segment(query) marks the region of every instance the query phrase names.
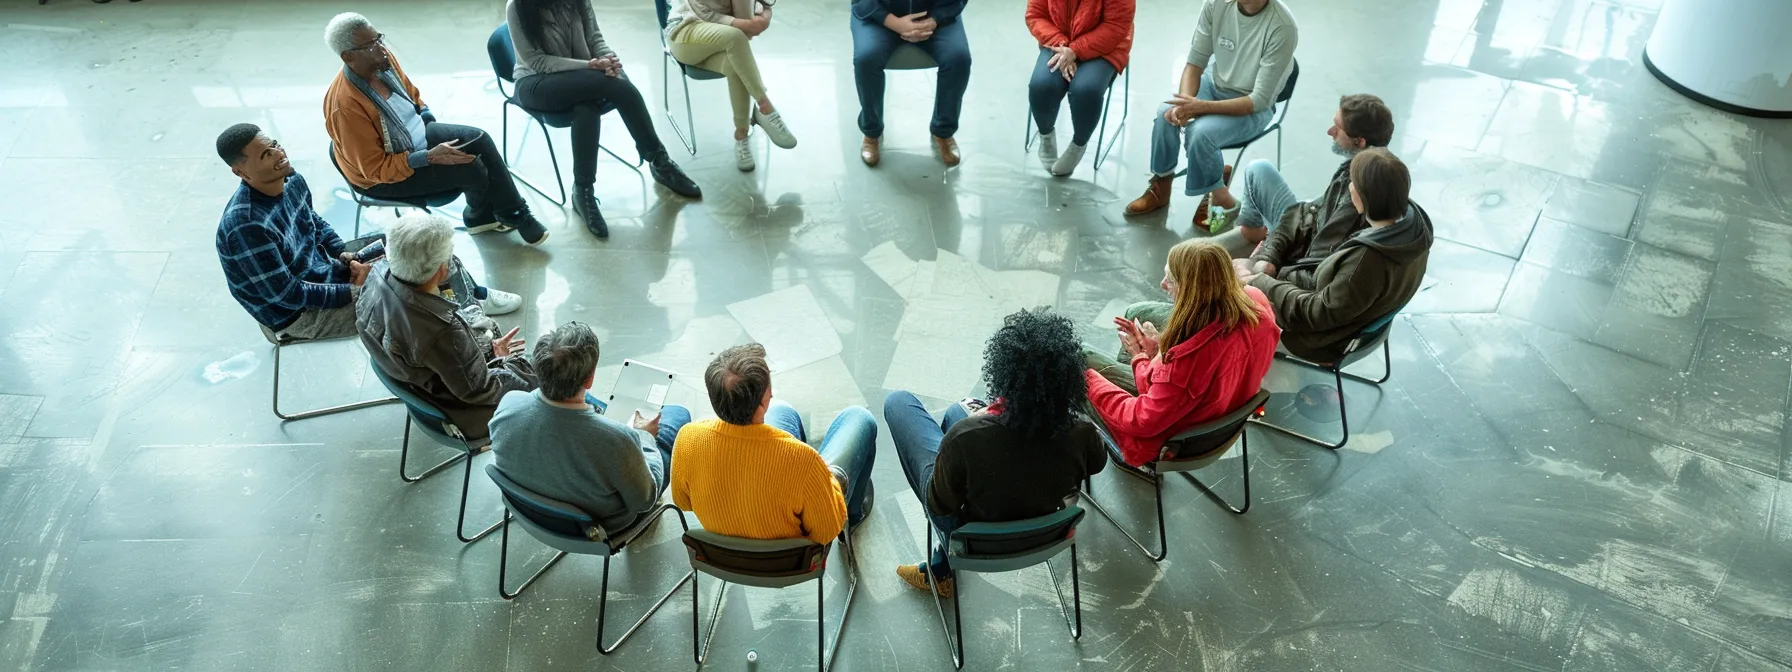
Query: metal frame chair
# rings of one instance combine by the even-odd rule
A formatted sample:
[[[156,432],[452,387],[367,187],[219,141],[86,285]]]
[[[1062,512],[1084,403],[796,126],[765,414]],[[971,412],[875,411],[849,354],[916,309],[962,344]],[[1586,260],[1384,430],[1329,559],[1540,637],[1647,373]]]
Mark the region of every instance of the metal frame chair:
[[[660,31],[659,37],[662,47],[662,74],[660,90],[663,110],[681,143],[692,156],[696,155],[696,138],[689,86],[691,80],[703,81],[725,79],[725,75],[714,71],[682,63],[672,56],[664,34],[669,18],[669,0],[654,0]],[[670,102],[669,74],[675,63],[681,74],[686,112],[686,123],[682,127],[676,120]]]
[[[818,600],[818,668],[824,672],[830,669],[848,618],[858,582],[858,576],[849,526],[839,537],[838,543],[846,563],[849,580],[840,623],[830,645],[827,636],[824,574],[831,545],[817,544],[807,539],[755,540],[730,537],[699,529],[686,531],[683,538],[694,571],[713,576],[722,581],[712,610],[708,637],[703,637],[700,625],[699,579],[692,579],[693,658],[699,667],[703,665],[714,636],[727,583],[766,588],[783,588],[815,580]]]
[[[1124,109],[1130,99],[1130,80],[1131,68],[1129,67],[1113,79],[1123,80],[1122,116],[1111,139],[1107,138],[1106,127],[1112,102],[1113,80],[1107,86],[1099,129],[1096,135],[1097,144],[1093,166],[1094,170],[1099,170],[1103,162],[1123,137],[1127,121],[1127,116]],[[1023,150],[1031,154],[1038,134],[1033,129],[1033,117],[1029,105],[1025,129],[1026,133]]]
[[[487,464],[485,471],[502,493],[507,512],[501,525],[501,552],[498,584],[501,597],[507,600],[515,598],[569,553],[601,556],[603,560],[603,577],[600,585],[596,648],[601,655],[613,653],[686,583],[694,578],[694,572],[688,572],[613,643],[606,646],[604,639],[611,558],[647,531],[664,513],[675,513],[682,529],[689,529],[681,512],[673,505],[663,505],[643,514],[630,526],[612,535],[603,530],[591,516],[572,504],[536,493],[509,479],[495,465]],[[512,592],[506,589],[509,531],[513,519],[532,537],[558,552]]]
[[[1059,607],[1074,640],[1080,640],[1082,628],[1080,601],[1080,577],[1077,560],[1075,533],[1086,511],[1076,506],[1067,506],[1052,514],[1018,521],[995,523],[968,523],[947,535],[947,553],[953,572],[992,573],[1009,572],[1043,564],[1052,580]],[[942,600],[937,590],[931,591],[947,644],[956,669],[963,669],[965,660],[960,604],[963,598],[964,583],[956,582],[952,625],[948,632]],[[1069,549],[1073,589],[1074,621],[1071,609],[1066,609],[1057,575],[1051,571],[1049,561]],[[929,522],[927,548],[932,550],[935,531]]]
[[[272,391],[272,410],[277,417],[284,421],[301,420],[382,405],[399,401],[395,396],[291,413],[284,413],[279,409],[280,393],[281,352],[282,348],[305,343],[356,338],[354,335],[327,339],[295,339],[284,337],[277,337],[274,346],[274,367]]]
[[[502,127],[502,140],[501,149],[507,168],[510,167],[508,135],[508,110],[512,105],[536,121],[547,144],[557,183],[559,196],[557,200],[512,167],[508,170],[515,179],[558,206],[565,206],[567,195],[549,128],[570,128],[575,117],[571,111],[551,112],[532,110],[519,102],[512,91],[506,90],[505,83],[515,86],[514,74],[516,54],[509,26],[505,23],[498,26],[488,38],[487,49],[490,62],[497,81],[497,87],[504,101],[501,105]],[[639,166],[645,163],[641,157],[631,164],[599,141],[599,150],[614,158],[640,176]],[[518,150],[520,156],[526,144],[528,130],[526,126]],[[605,104],[603,113],[607,114],[615,109],[613,104]]]
[[[363,209],[370,207],[380,208],[389,207],[394,209],[395,216],[401,214],[401,208],[413,208],[429,213],[435,208],[444,207],[462,195],[460,191],[443,192],[417,197],[398,199],[387,199],[370,196],[350,182],[337,162],[333,142],[328,147],[328,159],[348,188],[351,199],[357,206],[352,239],[360,238],[360,228]]]
[[[1153,471],[1149,473],[1122,465],[1119,471],[1149,481],[1154,489],[1159,548],[1155,554],[1127,530],[1095,499],[1091,479],[1085,479],[1083,496],[1099,513],[1154,562],[1161,562],[1167,555],[1167,536],[1163,504],[1163,477],[1169,473],[1180,473],[1203,493],[1231,513],[1244,514],[1250,506],[1249,466],[1247,422],[1261,412],[1270,395],[1269,391],[1261,390],[1243,405],[1221,417],[1180,432],[1166,441],[1166,446],[1177,446],[1176,453],[1162,456],[1152,464]],[[1232,445],[1240,445],[1244,500],[1242,508],[1227,502],[1190,473],[1213,464],[1230,451]],[[1106,442],[1114,441],[1100,423],[1096,423]]]
[[[489,441],[469,442],[458,427],[454,425],[440,409],[395,381],[381,369],[376,361],[371,367],[379,379],[407,408],[406,421],[399,468],[401,479],[407,483],[415,483],[464,460],[465,466],[457,520],[456,536],[463,543],[470,543],[481,539],[498,530],[504,521],[499,521],[468,537],[465,530],[465,517],[471,478],[473,457],[489,448]],[[408,452],[412,426],[420,428],[424,434],[441,445],[458,450],[458,454],[414,476],[407,474]]]
[[[1276,134],[1277,142],[1276,159],[1275,164],[1278,170],[1281,168],[1282,148],[1282,125],[1286,117],[1300,72],[1297,59],[1291,63],[1291,71],[1287,81],[1275,101],[1275,105],[1280,108],[1275,112],[1274,121],[1248,140],[1220,148],[1221,152],[1234,149],[1238,151],[1232,165],[1242,167],[1242,157],[1251,144],[1272,132]]]
[[[1338,390],[1339,414],[1342,436],[1335,444],[1288,428],[1272,424],[1260,419],[1254,419],[1252,423],[1331,450],[1341,449],[1350,438],[1343,381],[1346,378],[1377,386],[1387,381],[1391,376],[1391,354],[1387,344],[1397,312],[1369,324],[1348,343],[1345,353],[1335,364],[1325,364],[1312,362],[1278,350],[1275,357],[1295,364],[1332,373]],[[1384,372],[1380,378],[1374,379],[1346,372],[1342,369],[1367,358],[1378,346],[1384,355]]]

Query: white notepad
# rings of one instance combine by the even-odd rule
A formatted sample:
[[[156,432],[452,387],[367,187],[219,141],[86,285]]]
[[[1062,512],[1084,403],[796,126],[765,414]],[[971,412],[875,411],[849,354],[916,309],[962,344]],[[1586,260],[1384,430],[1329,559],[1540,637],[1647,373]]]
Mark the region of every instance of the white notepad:
[[[659,413],[675,380],[675,373],[633,360],[625,360],[616,382],[607,400],[609,407],[606,416],[625,422],[634,411],[639,411],[643,417],[651,418]]]

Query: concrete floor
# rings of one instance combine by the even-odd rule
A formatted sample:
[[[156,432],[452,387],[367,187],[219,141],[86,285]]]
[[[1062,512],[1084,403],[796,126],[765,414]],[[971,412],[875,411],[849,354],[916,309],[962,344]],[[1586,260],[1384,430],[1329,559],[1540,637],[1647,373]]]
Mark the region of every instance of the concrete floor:
[[[1303,28],[1299,90],[1288,114],[1282,163],[1298,193],[1313,195],[1336,165],[1324,134],[1340,93],[1376,92],[1393,107],[1420,201],[1437,221],[1431,283],[1396,323],[1387,385],[1346,384],[1353,440],[1337,454],[1253,429],[1253,510],[1233,517],[1178,481],[1168,487],[1170,558],[1154,566],[1098,517],[1080,529],[1085,634],[1067,638],[1044,570],[963,579],[970,670],[1777,670],[1792,664],[1792,432],[1786,427],[1792,344],[1792,124],[1722,115],[1671,93],[1640,65],[1657,0],[1293,0]],[[325,156],[319,97],[337,65],[318,38],[335,11],[360,10],[378,23],[441,118],[499,131],[499,99],[481,45],[501,16],[501,1],[148,0],[139,4],[12,1],[0,18],[0,410],[0,670],[690,669],[688,589],[612,657],[592,650],[599,562],[572,558],[513,603],[496,595],[498,539],[462,546],[452,537],[460,471],[407,486],[394,475],[403,420],[398,406],[281,424],[268,409],[273,352],[226,293],[211,236],[235,180],[212,154],[215,134],[233,122],[258,122],[286,145],[339,230],[355,217]],[[1052,180],[1021,150],[1025,79],[1035,56],[1016,0],[973,3],[966,13],[977,61],[960,138],[965,164],[944,172],[927,147],[931,73],[893,74],[884,166],[859,164],[845,4],[789,1],[755,46],[800,148],[762,152],[757,173],[733,169],[722,84],[694,82],[700,152],[685,163],[708,196],[687,204],[606,159],[599,188],[615,235],[600,244],[559,208],[534,199],[554,237],[542,250],[501,235],[463,241],[462,256],[493,285],[523,294],[527,309],[502,321],[531,335],[571,318],[595,324],[604,340],[604,380],[628,357],[692,373],[719,347],[756,338],[772,348],[777,390],[820,424],[849,403],[876,406],[888,388],[918,389],[937,405],[975,391],[978,356],[992,319],[1015,307],[1047,302],[1105,340],[1100,315],[1152,295],[1167,247],[1190,235],[1191,198],[1162,216],[1127,222],[1119,211],[1143,187],[1149,114],[1170,89],[1191,29],[1186,2],[1148,1],[1139,9],[1128,126],[1110,163]],[[878,508],[860,534],[862,580],[836,670],[948,670],[932,601],[900,584],[892,568],[920,557],[923,519],[891,453],[878,460]],[[814,593],[737,589],[729,594],[709,667],[797,670],[813,665]],[[284,361],[286,401],[297,407],[381,396],[356,343],[301,347]],[[611,581],[611,637],[687,566],[670,525],[621,557]],[[649,5],[605,0],[600,20],[642,89],[659,101],[658,46]],[[1270,420],[1337,431],[1321,376],[1276,366]],[[1107,472],[1096,486],[1135,528],[1149,519],[1150,491]],[[496,519],[496,489],[476,475],[469,518]],[[518,169],[548,178],[541,136],[532,134]],[[1205,476],[1237,496],[1236,459]],[[512,561],[545,559],[534,540],[514,539]],[[831,619],[839,614],[839,577],[828,579]],[[605,138],[632,154],[613,117]],[[1270,138],[1248,156],[1274,157]],[[1295,404],[1303,387],[1322,403]]]

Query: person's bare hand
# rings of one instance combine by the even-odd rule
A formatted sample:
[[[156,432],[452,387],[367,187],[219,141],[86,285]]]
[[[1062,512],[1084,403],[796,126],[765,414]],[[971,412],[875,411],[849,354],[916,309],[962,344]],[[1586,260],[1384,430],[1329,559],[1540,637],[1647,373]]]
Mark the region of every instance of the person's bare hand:
[[[344,251],[338,255],[338,258],[346,264],[357,261],[358,260],[355,252],[351,251]]]
[[[1258,261],[1253,269],[1259,274],[1275,277],[1279,269],[1275,264],[1265,261]]]
[[[1139,351],[1149,356],[1155,357],[1159,352],[1159,332],[1153,324],[1147,322],[1133,321],[1137,334],[1137,340]]]
[[[630,422],[631,427],[644,431],[651,435],[657,436],[659,432],[659,427],[662,414],[656,413],[653,417],[649,418],[644,417],[638,409],[633,412]]]
[[[460,150],[458,141],[447,141],[439,144],[429,150],[427,155],[428,163],[434,165],[458,165],[470,163],[477,157]]]
[[[371,265],[352,260],[349,261],[350,283],[357,286],[363,285],[371,269]]]
[[[1048,47],[1053,51],[1053,55],[1048,59],[1048,70],[1058,72],[1068,80],[1074,74],[1076,59],[1074,51],[1067,45]]]
[[[1169,123],[1181,127],[1197,116],[1195,108],[1199,101],[1193,96],[1181,94],[1176,94],[1170,99],[1164,102],[1172,106],[1165,113],[1164,117]]]
[[[1071,59],[1064,63],[1059,70],[1061,75],[1066,81],[1070,81],[1074,76],[1077,69],[1077,65],[1072,55]]]
[[[492,346],[494,356],[498,358],[522,354],[525,349],[525,343],[523,338],[519,336],[520,327],[514,327],[503,336],[493,339]]]
[[[901,35],[905,38],[921,29],[918,22],[926,17],[926,12],[920,12],[908,15],[898,15],[893,13],[886,16],[884,24],[887,28]]]
[[[1131,359],[1141,352],[1138,332],[1136,323],[1123,317],[1114,318],[1123,352]]]
[[[1248,259],[1234,259],[1232,263],[1236,276],[1242,279],[1249,275],[1257,273],[1253,268],[1253,262]]]

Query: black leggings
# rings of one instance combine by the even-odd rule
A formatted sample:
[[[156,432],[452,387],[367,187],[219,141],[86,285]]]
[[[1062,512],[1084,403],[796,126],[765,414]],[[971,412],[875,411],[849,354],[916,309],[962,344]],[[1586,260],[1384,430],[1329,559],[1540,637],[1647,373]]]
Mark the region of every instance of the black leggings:
[[[592,185],[595,181],[601,117],[605,108],[611,105],[619,113],[641,157],[651,159],[665,151],[643,97],[636,87],[625,77],[612,77],[600,70],[582,69],[526,76],[517,83],[517,100],[528,108],[545,112],[571,111],[575,116],[571,128],[575,185]]]

